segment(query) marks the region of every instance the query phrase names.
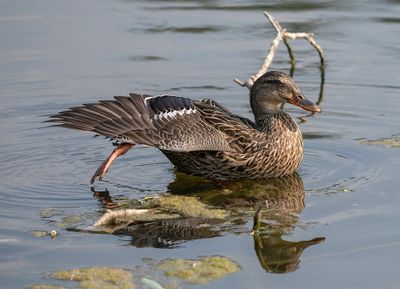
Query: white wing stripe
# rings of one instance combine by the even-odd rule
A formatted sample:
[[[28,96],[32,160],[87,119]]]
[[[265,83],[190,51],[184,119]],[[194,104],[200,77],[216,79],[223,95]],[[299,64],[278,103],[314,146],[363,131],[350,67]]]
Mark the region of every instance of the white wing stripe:
[[[196,108],[192,109],[192,108],[188,109],[177,110],[161,113],[154,115],[155,119],[159,119],[164,118],[166,119],[171,118],[175,118],[178,114],[182,116],[186,114],[187,115],[198,112],[197,111]]]

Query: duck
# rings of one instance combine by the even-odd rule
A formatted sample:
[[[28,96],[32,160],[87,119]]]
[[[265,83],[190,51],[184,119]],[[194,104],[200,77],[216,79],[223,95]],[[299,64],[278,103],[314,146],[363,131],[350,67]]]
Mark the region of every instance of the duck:
[[[312,113],[321,112],[320,108],[302,94],[297,84],[288,74],[278,71],[269,71],[257,79],[250,90],[250,105],[254,116],[254,120],[233,114],[228,109],[211,99],[194,100],[189,98],[165,94],[156,96],[143,94],[131,93],[127,96],[116,96],[111,100],[102,100],[67,109],[51,116],[47,121],[53,122],[52,126],[57,126],[89,132],[111,139],[116,147],[97,169],[90,180],[92,185],[97,178],[101,181],[113,162],[136,145],[145,145],[159,149],[179,171],[191,175],[217,180],[250,179],[260,179],[282,177],[295,173],[300,165],[304,155],[302,134],[298,125],[289,114],[281,109],[281,104],[289,103]]]

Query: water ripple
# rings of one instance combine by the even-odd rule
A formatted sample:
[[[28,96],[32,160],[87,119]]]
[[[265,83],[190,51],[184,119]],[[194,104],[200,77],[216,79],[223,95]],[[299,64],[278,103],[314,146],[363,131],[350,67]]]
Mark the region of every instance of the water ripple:
[[[355,190],[372,179],[379,179],[384,173],[385,165],[390,158],[390,155],[371,147],[363,147],[352,141],[344,140],[339,142],[324,138],[309,144],[306,140],[304,160],[300,169],[300,173],[309,192],[320,194],[328,194],[342,192],[349,192]]]

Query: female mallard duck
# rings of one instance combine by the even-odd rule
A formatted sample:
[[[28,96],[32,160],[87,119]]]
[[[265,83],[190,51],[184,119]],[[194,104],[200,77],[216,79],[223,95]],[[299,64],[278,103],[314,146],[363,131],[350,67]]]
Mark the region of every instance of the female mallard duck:
[[[320,112],[320,108],[304,97],[291,77],[281,72],[271,71],[260,77],[254,84],[250,91],[250,104],[255,117],[255,122],[233,114],[213,100],[207,99],[199,101],[186,98],[168,95],[154,96],[134,94],[127,96],[117,96],[110,100],[87,104],[64,111],[52,116],[50,121],[58,122],[60,126],[91,132],[113,139],[119,145],[100,166],[91,179],[92,184],[97,177],[102,178],[116,158],[124,154],[137,143],[159,148],[180,171],[190,174],[215,179],[264,178],[279,177],[291,174],[299,167],[303,157],[303,141],[301,132],[296,122],[285,112],[280,109],[279,104],[288,102],[311,112]]]

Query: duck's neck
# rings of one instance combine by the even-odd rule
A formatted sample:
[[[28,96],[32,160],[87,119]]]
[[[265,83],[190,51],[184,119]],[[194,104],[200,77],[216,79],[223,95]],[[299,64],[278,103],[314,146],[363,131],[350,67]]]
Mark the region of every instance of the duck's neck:
[[[269,108],[265,107],[261,108],[256,107],[252,109],[253,111],[254,116],[255,120],[256,123],[264,121],[266,119],[268,119],[276,115],[283,114],[281,113],[286,114],[285,112],[280,109],[276,106],[272,106]]]
[[[279,103],[274,103],[266,102],[261,105],[253,98],[252,97],[250,103],[255,118],[255,122],[259,122],[259,121],[269,117],[272,115],[278,114],[279,113],[283,111],[279,108]]]
[[[255,114],[255,120],[259,130],[266,132],[279,131],[283,131],[288,130],[292,132],[295,132],[299,130],[297,123],[291,118],[289,114],[279,109],[269,110],[265,111],[261,114]]]

